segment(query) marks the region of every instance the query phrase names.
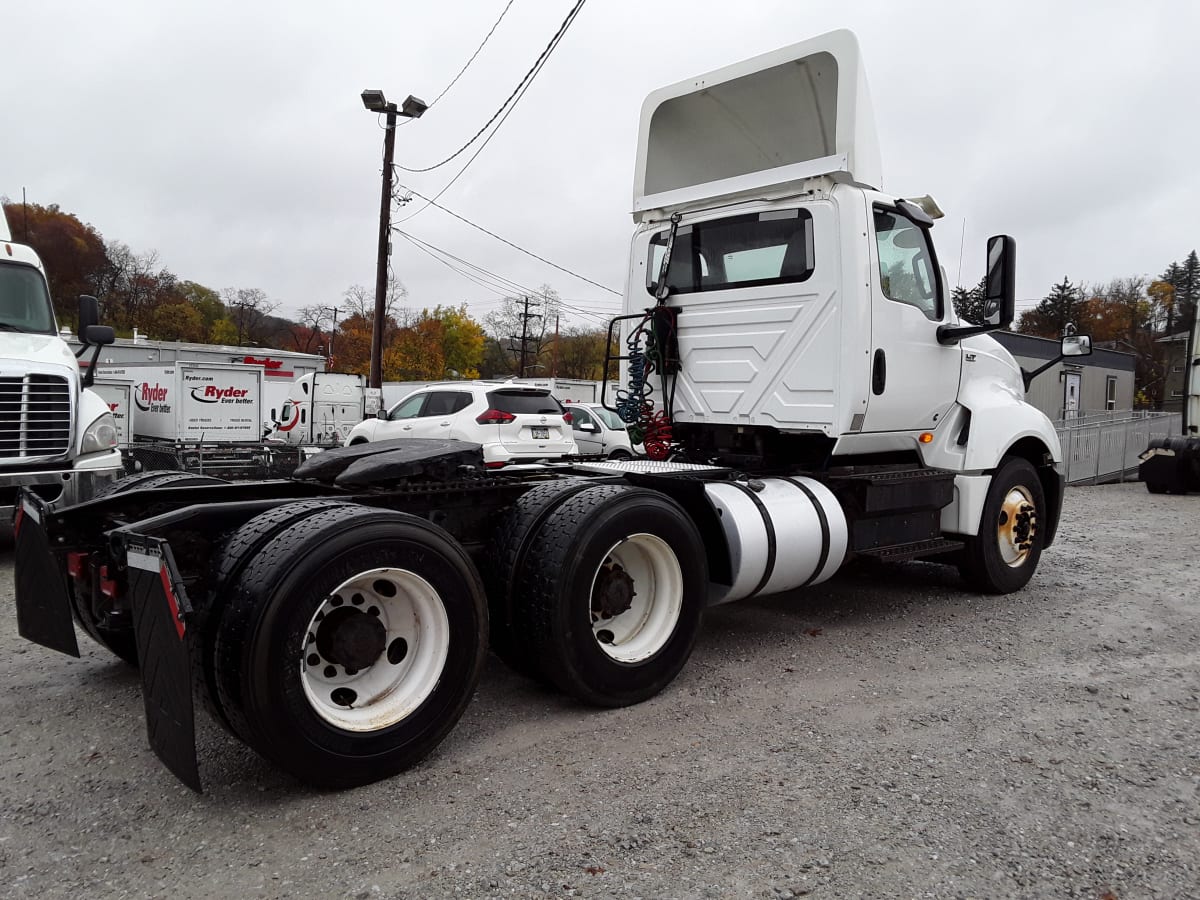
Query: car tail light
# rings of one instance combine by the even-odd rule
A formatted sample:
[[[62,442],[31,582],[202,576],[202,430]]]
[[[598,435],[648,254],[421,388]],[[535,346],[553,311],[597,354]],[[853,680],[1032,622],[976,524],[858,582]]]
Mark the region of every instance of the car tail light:
[[[508,464],[504,461],[493,461],[489,462],[485,462],[485,468],[490,469],[497,469],[505,467]]]
[[[515,421],[516,416],[511,413],[495,409],[488,409],[476,418],[476,422],[481,425],[494,424],[506,424]]]
[[[565,423],[570,424],[572,423],[573,419],[572,413],[568,410],[564,410],[563,415],[563,419]]]

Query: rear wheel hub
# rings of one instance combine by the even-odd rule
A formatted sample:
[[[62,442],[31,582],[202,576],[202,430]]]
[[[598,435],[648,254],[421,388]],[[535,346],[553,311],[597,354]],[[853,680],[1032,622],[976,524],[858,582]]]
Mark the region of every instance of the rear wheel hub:
[[[634,581],[619,564],[609,562],[599,570],[593,590],[591,607],[594,621],[611,619],[624,613],[630,609],[636,594]]]
[[[353,607],[342,607],[332,610],[321,622],[316,633],[317,652],[326,660],[352,670],[360,670],[371,666],[385,650],[387,633],[386,629],[379,619]]]

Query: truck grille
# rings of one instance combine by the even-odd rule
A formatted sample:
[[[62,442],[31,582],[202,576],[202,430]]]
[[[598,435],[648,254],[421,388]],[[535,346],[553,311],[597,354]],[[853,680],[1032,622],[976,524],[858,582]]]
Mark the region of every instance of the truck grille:
[[[71,434],[71,398],[70,385],[67,379],[55,376],[33,374],[20,377],[0,377],[0,459],[34,459],[64,456],[70,450]]]

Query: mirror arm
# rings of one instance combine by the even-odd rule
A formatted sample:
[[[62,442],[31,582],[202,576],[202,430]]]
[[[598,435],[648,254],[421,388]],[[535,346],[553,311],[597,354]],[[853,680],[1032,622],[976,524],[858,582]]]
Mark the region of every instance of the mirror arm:
[[[94,351],[86,372],[82,375],[82,387],[89,388],[93,386],[99,357],[104,345],[98,344],[97,343],[94,347]]]
[[[1064,360],[1066,356],[1060,353],[1059,355],[1033,371],[1027,371],[1021,368],[1021,374],[1025,391],[1028,392],[1032,382],[1036,377]]]
[[[939,344],[946,345],[955,344],[964,338],[1004,328],[1006,324],[982,324],[984,325],[962,326],[940,325],[936,332],[936,338]]]

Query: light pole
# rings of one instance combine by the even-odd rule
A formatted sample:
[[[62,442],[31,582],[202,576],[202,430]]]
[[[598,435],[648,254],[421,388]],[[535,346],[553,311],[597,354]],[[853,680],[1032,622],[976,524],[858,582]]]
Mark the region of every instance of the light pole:
[[[387,285],[387,265],[390,246],[390,211],[392,187],[392,166],[396,120],[398,115],[417,119],[427,110],[427,104],[410,94],[399,108],[393,103],[388,103],[381,90],[364,90],[361,95],[364,106],[368,111],[386,115],[385,135],[375,302],[372,336],[369,384],[371,388],[382,388],[382,354],[386,289]]]

